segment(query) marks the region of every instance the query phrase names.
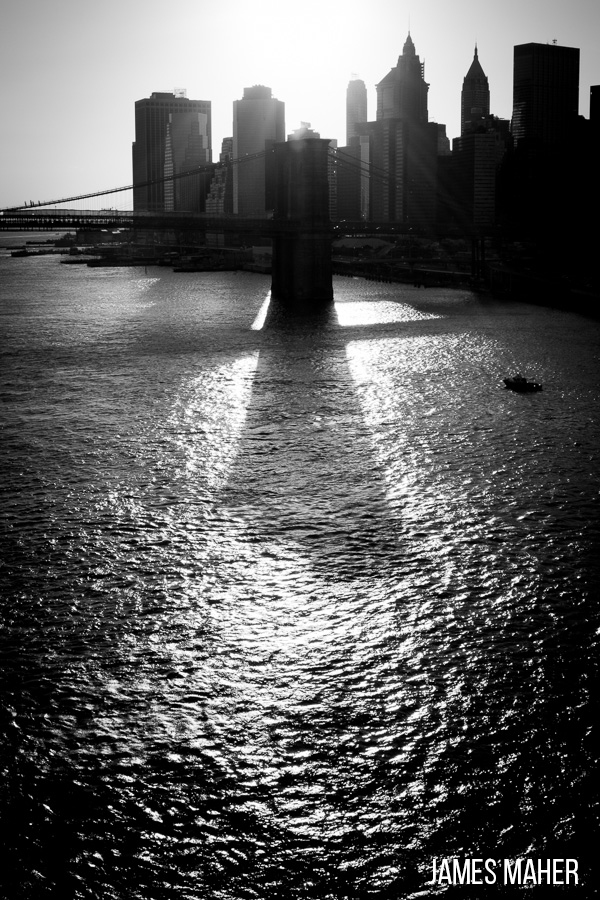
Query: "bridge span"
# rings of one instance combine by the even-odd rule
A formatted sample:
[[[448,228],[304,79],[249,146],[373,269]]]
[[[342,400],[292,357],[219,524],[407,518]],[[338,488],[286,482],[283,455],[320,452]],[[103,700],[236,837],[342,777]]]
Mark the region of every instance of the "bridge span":
[[[167,230],[251,234],[272,238],[278,232],[292,233],[298,229],[298,224],[289,218],[284,219],[271,217],[247,218],[235,215],[214,215],[202,213],[180,212],[153,212],[126,210],[84,210],[27,208],[16,210],[0,210],[0,232],[31,231],[62,231],[108,229],[163,231]],[[416,228],[407,224],[383,221],[346,220],[340,221],[330,220],[319,223],[319,232],[327,234],[330,240],[346,236],[383,236],[404,235],[434,239],[448,237],[471,238],[482,235],[466,232],[464,228],[450,227],[437,227],[430,229]]]
[[[419,229],[403,223],[353,221],[336,222],[330,220],[328,170],[329,140],[309,138],[275,144],[275,209],[272,216],[249,218],[232,215],[215,215],[187,212],[147,212],[106,209],[99,212],[38,207],[0,210],[0,231],[67,231],[92,228],[105,229],[247,234],[271,239],[273,243],[272,300],[297,314],[311,314],[333,301],[331,241],[346,236],[378,236],[407,235],[434,239],[444,236],[472,237],[473,244],[483,240],[482,235],[467,235],[456,230]]]

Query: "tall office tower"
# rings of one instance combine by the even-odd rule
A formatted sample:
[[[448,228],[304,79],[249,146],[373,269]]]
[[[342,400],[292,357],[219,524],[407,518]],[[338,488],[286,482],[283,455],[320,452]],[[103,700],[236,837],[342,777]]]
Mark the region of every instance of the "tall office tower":
[[[215,168],[206,202],[206,212],[215,215],[231,214],[233,210],[233,178],[231,161],[233,157],[233,137],[223,138],[219,162]]]
[[[346,96],[346,142],[349,146],[351,138],[359,135],[360,131],[356,126],[367,121],[367,90],[364,81],[353,76],[348,85]]]
[[[514,46],[513,107],[512,131],[516,147],[523,141],[542,147],[550,147],[566,143],[575,125],[578,113],[580,49],[548,44],[531,43]]]
[[[164,205],[166,211],[204,211],[203,203],[210,180],[209,173],[204,172],[185,177],[173,177],[210,163],[210,155],[208,151],[207,114],[192,111],[170,113],[167,128],[164,171],[165,178],[169,179],[164,183]]]
[[[369,219],[401,222],[419,227],[429,227],[435,218],[437,165],[439,126],[428,121],[427,96],[429,87],[424,78],[424,67],[415,51],[415,46],[409,33],[397,63],[377,86],[377,117],[375,122],[367,123],[360,131],[369,138],[368,158],[371,170],[369,201]]]
[[[225,137],[222,141],[221,151],[219,157],[219,163],[221,164],[230,163],[233,158],[233,137]]]
[[[474,59],[463,81],[461,97],[461,135],[471,132],[481,125],[490,114],[490,94],[488,80],[478,59],[477,47],[475,45]]]
[[[414,43],[409,33],[397,63],[376,87],[377,91],[377,120],[397,118],[412,123],[424,123],[428,121],[427,97],[429,85],[424,81],[424,65],[416,54]]]
[[[204,178],[194,176],[169,182],[164,181],[166,176],[178,174],[211,163],[211,102],[188,100],[182,92],[155,92],[149,97],[135,102],[135,141],[132,147],[133,173],[134,191],[134,210],[159,211],[180,209],[197,211],[204,209]]]
[[[496,223],[497,211],[497,181],[499,169],[510,142],[508,121],[489,116],[483,124],[453,140],[453,153],[442,163],[438,204],[438,222],[446,224],[451,224],[467,232],[473,227],[485,231],[490,231]]]
[[[553,269],[560,265],[559,260],[577,256],[573,243],[580,240],[578,228],[582,220],[582,198],[589,200],[589,170],[584,161],[583,135],[578,114],[580,49],[550,44],[532,43],[514,46],[513,114],[511,127],[515,151],[508,154],[500,174],[499,191],[503,223],[536,241],[538,258],[548,255],[548,265]]]
[[[468,231],[474,227],[483,231],[492,229],[496,220],[496,184],[499,168],[510,141],[508,122],[489,115],[490,97],[488,80],[482,68],[475,48],[474,59],[463,81],[461,97],[461,137],[454,139],[452,155],[441,161],[439,169],[437,222],[455,226],[464,231]]]
[[[233,171],[233,213],[245,216],[263,216],[266,210],[272,208],[272,193],[274,189],[274,174],[265,156],[245,161],[244,157],[261,153],[275,142],[285,142],[285,103],[272,97],[271,88],[260,85],[245,88],[243,98],[233,102],[233,154],[235,161]]]
[[[371,140],[369,130],[374,123],[364,123],[361,129],[364,133],[358,136],[353,136],[347,146],[336,148],[334,156],[337,200],[336,207],[336,217],[342,220],[368,220],[370,216],[371,177],[370,166]]]

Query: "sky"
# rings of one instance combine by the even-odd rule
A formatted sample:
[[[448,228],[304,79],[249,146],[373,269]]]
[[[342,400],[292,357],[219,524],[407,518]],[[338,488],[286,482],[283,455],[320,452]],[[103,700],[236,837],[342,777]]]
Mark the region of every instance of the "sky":
[[[0,208],[79,194],[132,183],[131,146],[134,136],[134,102],[154,92],[185,88],[189,99],[212,100],[213,159],[218,159],[222,138],[232,135],[232,104],[254,83],[270,86],[276,98],[285,102],[287,134],[306,121],[323,136],[345,144],[345,99],[348,82],[355,75],[364,80],[368,90],[368,120],[376,118],[376,85],[397,62],[409,30],[429,84],[429,120],[446,124],[449,139],[459,135],[461,83],[472,61],[475,43],[491,88],[491,113],[510,120],[512,109],[513,45],[533,41],[581,48],[580,114],[589,117],[589,85],[600,84],[600,0],[399,0],[345,0],[337,3],[324,0],[173,0],[0,0]]]

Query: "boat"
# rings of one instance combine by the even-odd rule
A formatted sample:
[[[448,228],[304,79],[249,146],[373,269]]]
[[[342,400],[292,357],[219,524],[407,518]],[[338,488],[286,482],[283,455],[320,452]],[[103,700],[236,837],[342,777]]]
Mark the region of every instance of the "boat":
[[[521,375],[517,374],[511,378],[507,378],[503,379],[506,388],[518,392],[536,392],[542,390],[542,386],[540,383],[529,381]]]

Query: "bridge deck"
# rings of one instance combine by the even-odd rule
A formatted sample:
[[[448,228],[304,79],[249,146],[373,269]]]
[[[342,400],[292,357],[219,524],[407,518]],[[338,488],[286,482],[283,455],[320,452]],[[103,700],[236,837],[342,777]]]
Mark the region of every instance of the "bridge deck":
[[[335,238],[345,236],[376,236],[409,234],[418,237],[429,237],[433,239],[445,236],[471,238],[484,236],[481,232],[473,233],[454,227],[415,228],[405,224],[389,222],[335,221],[330,222],[271,218],[246,218],[232,215],[216,216],[207,214],[183,212],[162,213],[109,210],[99,212],[58,209],[50,210],[8,210],[0,211],[0,231],[65,231],[83,229],[116,229],[158,231],[164,230],[242,233],[272,237],[277,234],[288,233],[307,233]]]

